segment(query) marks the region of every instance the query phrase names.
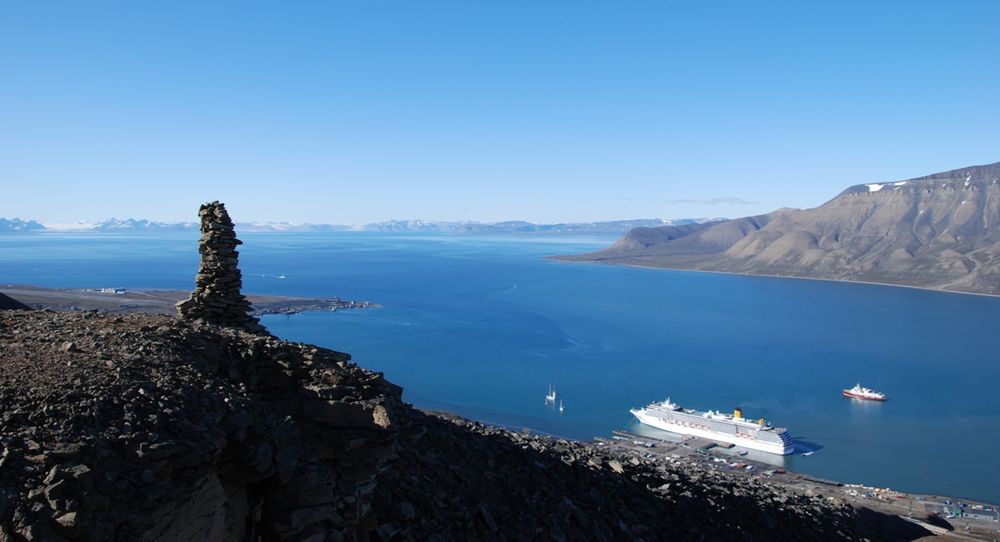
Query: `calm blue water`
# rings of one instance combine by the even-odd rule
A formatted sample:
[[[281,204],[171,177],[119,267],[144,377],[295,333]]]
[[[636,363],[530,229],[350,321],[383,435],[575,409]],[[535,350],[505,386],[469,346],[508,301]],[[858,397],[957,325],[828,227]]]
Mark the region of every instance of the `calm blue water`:
[[[818,450],[814,455],[785,458],[785,467],[830,479],[1000,501],[1000,363],[996,338],[1000,323],[1000,299],[864,285],[562,263],[543,260],[546,255],[587,251],[607,244],[611,238],[465,237],[342,233],[338,234],[246,234],[241,257],[246,291],[254,293],[340,297],[378,302],[380,309],[266,317],[265,324],[278,336],[350,352],[361,366],[381,371],[406,389],[404,399],[419,406],[444,409],[485,421],[585,439],[631,424],[628,408],[669,397],[687,407],[726,410],[739,405],[748,416],[768,418]],[[28,283],[54,287],[191,288],[197,261],[194,235],[42,235],[0,237],[0,283]],[[842,399],[839,391],[858,382],[887,392],[892,399],[883,405]],[[549,383],[556,384],[567,408],[562,414],[542,404]]]

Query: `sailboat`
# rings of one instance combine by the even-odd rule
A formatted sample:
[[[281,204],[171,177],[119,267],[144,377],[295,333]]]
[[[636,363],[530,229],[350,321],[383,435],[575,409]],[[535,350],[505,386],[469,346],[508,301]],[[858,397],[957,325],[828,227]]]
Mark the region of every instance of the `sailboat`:
[[[548,394],[545,397],[545,404],[554,404],[558,395],[554,386],[550,385]]]

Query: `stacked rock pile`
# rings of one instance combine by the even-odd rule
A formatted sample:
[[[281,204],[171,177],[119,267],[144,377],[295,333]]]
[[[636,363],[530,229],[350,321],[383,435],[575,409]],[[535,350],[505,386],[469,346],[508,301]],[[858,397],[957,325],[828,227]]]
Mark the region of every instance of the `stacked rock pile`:
[[[216,201],[200,206],[199,213],[201,224],[201,236],[199,243],[201,261],[196,280],[196,287],[188,299],[177,304],[177,310],[182,319],[199,319],[224,326],[240,328],[255,332],[264,332],[265,328],[250,314],[252,310],[250,302],[241,294],[242,276],[238,266],[238,253],[235,248],[242,243],[235,235],[234,227],[223,203]]]

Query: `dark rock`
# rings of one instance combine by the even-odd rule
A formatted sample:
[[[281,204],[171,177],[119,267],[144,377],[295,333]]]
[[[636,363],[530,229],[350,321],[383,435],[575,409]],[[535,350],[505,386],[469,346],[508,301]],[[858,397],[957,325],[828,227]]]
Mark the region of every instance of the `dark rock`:
[[[479,505],[479,511],[481,516],[486,525],[491,532],[497,532],[498,528],[496,523],[488,509],[483,505]]]
[[[216,201],[202,205],[199,211],[202,235],[199,244],[201,262],[196,278],[196,287],[188,299],[177,303],[178,314],[183,318],[191,320],[201,320],[225,326],[241,328],[253,332],[261,333],[266,331],[252,315],[252,304],[241,294],[242,276],[238,266],[238,252],[234,249],[242,242],[235,238],[234,226],[223,204]]]

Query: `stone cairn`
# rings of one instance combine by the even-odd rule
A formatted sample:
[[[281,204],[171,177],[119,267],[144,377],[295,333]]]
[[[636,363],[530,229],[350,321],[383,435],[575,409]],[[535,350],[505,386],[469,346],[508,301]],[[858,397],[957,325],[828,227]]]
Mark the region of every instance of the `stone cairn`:
[[[188,299],[177,303],[176,307],[181,318],[192,320],[199,319],[223,326],[240,328],[254,332],[266,331],[250,313],[252,309],[250,302],[241,294],[242,276],[238,266],[238,254],[236,247],[243,243],[236,238],[233,224],[222,202],[216,201],[202,205],[199,210],[201,237],[199,241],[201,260],[194,290]]]

